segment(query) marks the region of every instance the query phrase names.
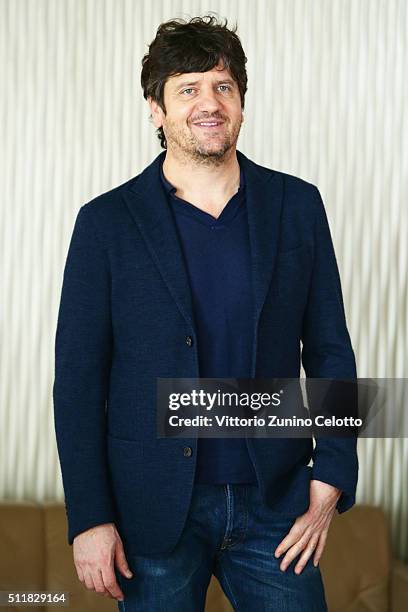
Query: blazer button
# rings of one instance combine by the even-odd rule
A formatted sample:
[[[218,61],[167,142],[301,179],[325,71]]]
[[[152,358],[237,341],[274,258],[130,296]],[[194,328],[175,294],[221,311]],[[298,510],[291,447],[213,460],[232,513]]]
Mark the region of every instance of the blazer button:
[[[185,339],[187,345],[190,347],[193,345],[193,338],[189,335],[187,335]]]
[[[188,446],[187,446],[183,448],[183,455],[186,457],[190,457],[192,454],[192,448]]]

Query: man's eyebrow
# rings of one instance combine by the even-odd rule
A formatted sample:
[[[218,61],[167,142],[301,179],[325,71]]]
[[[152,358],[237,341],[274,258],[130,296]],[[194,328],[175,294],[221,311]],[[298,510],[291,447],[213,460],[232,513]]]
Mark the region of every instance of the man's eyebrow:
[[[175,85],[175,88],[185,87],[195,85],[199,83],[200,81],[195,80],[197,81],[184,81]],[[228,78],[224,79],[220,79],[214,82],[218,85],[221,84],[229,84],[233,85],[235,84],[234,80],[230,79],[231,78]]]

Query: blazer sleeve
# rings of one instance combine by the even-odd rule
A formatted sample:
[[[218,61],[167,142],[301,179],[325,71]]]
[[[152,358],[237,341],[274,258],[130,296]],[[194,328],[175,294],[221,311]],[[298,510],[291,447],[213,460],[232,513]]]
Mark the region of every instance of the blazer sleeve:
[[[313,186],[315,214],[314,231],[314,255],[312,275],[307,306],[304,317],[302,335],[302,362],[307,378],[352,379],[357,378],[355,359],[346,323],[339,273],[327,218],[323,202],[317,187]],[[337,509],[339,513],[346,511],[354,505],[358,476],[357,435],[350,437],[317,437],[313,455],[312,478],[328,483],[342,490],[342,494],[337,503]]]
[[[83,205],[77,215],[65,265],[55,341],[55,375],[53,388],[54,420],[65,495],[65,502],[68,521],[68,540],[71,545],[74,537],[83,531],[99,524],[116,522],[109,479],[105,434],[106,428],[106,401],[109,384],[112,338],[110,306],[110,278],[108,258],[95,233],[87,205]]]

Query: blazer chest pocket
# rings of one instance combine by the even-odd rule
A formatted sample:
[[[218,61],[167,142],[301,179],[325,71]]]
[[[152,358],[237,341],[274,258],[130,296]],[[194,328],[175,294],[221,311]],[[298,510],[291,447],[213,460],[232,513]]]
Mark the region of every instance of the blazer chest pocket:
[[[312,254],[312,249],[310,245],[306,244],[287,251],[279,252],[277,255],[274,279],[275,292],[281,297],[293,298],[300,299],[307,290],[309,285],[313,261]]]

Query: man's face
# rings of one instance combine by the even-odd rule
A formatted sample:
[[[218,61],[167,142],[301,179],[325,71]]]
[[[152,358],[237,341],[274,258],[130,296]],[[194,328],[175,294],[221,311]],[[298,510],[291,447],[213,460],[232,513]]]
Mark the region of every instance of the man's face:
[[[211,70],[203,73],[185,73],[171,77],[166,81],[164,89],[164,102],[166,110],[166,115],[158,104],[149,98],[153,121],[156,128],[163,127],[166,139],[168,150],[177,150],[189,158],[199,161],[215,161],[223,157],[226,152],[236,145],[243,119],[240,94],[237,83],[233,79],[229,71],[224,69],[221,64]],[[216,125],[201,125],[204,123],[216,123]]]

